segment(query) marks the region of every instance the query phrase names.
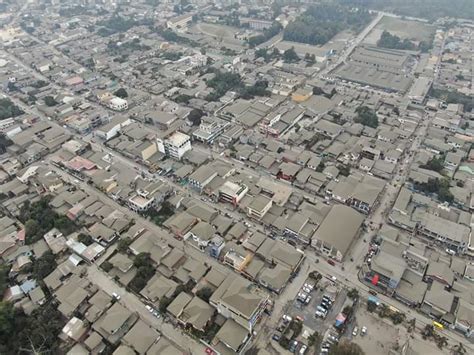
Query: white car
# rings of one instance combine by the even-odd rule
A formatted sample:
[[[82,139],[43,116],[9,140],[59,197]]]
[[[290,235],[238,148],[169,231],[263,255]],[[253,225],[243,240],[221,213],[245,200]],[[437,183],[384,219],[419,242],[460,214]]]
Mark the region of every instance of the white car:
[[[120,300],[121,296],[114,292],[112,294],[113,298],[117,299],[115,300]]]
[[[361,336],[362,336],[366,335],[367,331],[367,327],[365,326],[363,326],[361,330]]]
[[[356,327],[358,326],[354,327],[352,334],[354,337],[357,336],[358,332],[358,327]]]
[[[308,345],[302,345],[299,351],[299,354],[301,355],[305,354],[308,347],[306,346]]]
[[[153,313],[154,309],[149,305],[147,305],[145,306],[147,310],[151,313]]]

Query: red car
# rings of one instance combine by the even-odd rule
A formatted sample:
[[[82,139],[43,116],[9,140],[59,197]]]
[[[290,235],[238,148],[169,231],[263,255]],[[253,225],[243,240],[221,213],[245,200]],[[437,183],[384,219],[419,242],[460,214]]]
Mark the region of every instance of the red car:
[[[328,265],[329,264],[333,266],[335,266],[335,262],[331,259],[328,259],[327,263],[328,261]]]
[[[207,347],[205,350],[206,354],[213,355],[214,353],[214,352],[211,348]]]

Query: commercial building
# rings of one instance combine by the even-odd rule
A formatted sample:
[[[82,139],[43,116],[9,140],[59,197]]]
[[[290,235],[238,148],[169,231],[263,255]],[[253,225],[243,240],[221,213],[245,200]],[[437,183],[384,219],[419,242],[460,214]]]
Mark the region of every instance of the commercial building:
[[[157,138],[157,142],[158,150],[159,151],[164,154],[175,159],[180,160],[187,151],[191,150],[191,141],[189,136],[183,133],[179,132],[175,132],[169,136],[165,139]]]

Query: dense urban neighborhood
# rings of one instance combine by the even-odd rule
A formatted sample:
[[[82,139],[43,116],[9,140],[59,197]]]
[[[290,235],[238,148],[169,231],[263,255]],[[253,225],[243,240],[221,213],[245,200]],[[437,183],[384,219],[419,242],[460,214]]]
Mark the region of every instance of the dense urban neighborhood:
[[[135,355],[220,354],[417,355],[474,353],[474,193],[473,4],[466,0],[396,1],[175,0],[0,0],[0,354]]]

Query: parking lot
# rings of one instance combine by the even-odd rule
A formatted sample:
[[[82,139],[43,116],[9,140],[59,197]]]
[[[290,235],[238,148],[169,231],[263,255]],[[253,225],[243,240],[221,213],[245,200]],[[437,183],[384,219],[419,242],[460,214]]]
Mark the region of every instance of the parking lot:
[[[307,305],[295,299],[287,313],[293,316],[298,316],[302,318],[305,325],[309,328],[322,334],[330,327],[334,324],[335,319],[337,315],[341,310],[343,304],[346,297],[347,291],[340,288],[337,284],[335,287],[337,294],[334,302],[325,319],[315,316],[315,314],[317,307],[321,302],[324,295],[327,289],[333,286],[333,282],[325,278],[323,278],[310,294],[311,300]]]

